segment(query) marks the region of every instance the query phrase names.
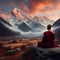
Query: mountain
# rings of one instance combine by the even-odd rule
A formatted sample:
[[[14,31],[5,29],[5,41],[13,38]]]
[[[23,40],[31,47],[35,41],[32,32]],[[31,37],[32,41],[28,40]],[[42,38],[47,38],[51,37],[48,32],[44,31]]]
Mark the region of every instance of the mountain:
[[[4,18],[4,20],[6,20],[12,24],[17,22],[19,20],[23,20],[27,18],[25,14],[24,14],[22,10],[15,8],[9,13],[4,14],[0,14],[0,16]]]
[[[28,24],[23,21],[18,24],[17,25],[19,29],[25,32],[28,32],[33,30],[27,25]]]
[[[1,14],[4,16],[1,16],[5,18],[4,19],[9,21],[10,23],[14,22],[15,24],[18,20],[22,21],[23,20],[27,20],[28,23],[32,21],[30,20],[35,20],[33,21],[38,22],[44,26],[47,26],[49,24],[53,24],[54,22],[54,21],[49,19],[49,18],[45,16],[39,17],[35,16],[34,18],[27,17],[22,10],[15,8],[10,12],[12,13],[6,14]],[[7,17],[6,18],[6,16],[7,16]]]
[[[42,16],[42,17],[36,17],[36,16],[33,18],[27,17],[23,12],[22,10],[15,8],[11,12],[11,13],[8,13],[8,14],[3,14],[0,16],[3,17],[2,21],[0,21],[1,26],[3,26],[3,28],[6,30],[6,33],[5,33],[5,31],[4,32],[5,34],[7,33],[8,36],[10,35],[10,32],[9,35],[8,35],[9,30],[11,32],[11,36],[14,36],[17,35],[17,36],[22,34],[22,35],[27,35],[30,34],[31,37],[33,35],[37,36],[37,35],[40,35],[41,32],[43,32],[43,30],[45,30],[46,29],[47,24],[53,23],[52,23],[53,21],[46,17],[45,16]],[[1,28],[2,30],[1,31],[3,31],[3,29]],[[14,34],[15,32],[16,34]],[[3,21],[3,20],[5,20]],[[17,34],[17,33],[19,33]],[[0,18],[1,19],[1,18]],[[1,33],[2,34],[2,33]],[[12,34],[13,34],[13,35]],[[36,34],[36,35],[35,34]]]
[[[44,26],[47,26],[49,24],[53,24],[54,22],[55,21],[51,20],[47,17],[46,16],[38,17],[35,16],[33,20],[37,21]]]
[[[7,21],[5,21],[1,16],[0,18],[0,22],[2,22],[8,24],[10,26],[12,25]]]
[[[26,18],[26,16],[20,9],[14,8],[11,12],[11,14],[17,18],[18,20],[22,20]]]
[[[6,21],[2,18],[0,16],[0,38],[3,38],[1,37],[6,38],[10,38],[8,37],[12,38],[17,37],[21,35],[19,31],[20,30],[18,30],[13,27]]]
[[[44,28],[46,27],[41,24],[35,21],[32,21],[29,25],[32,29],[33,30],[36,32],[40,31],[40,32],[44,29],[46,29]]]
[[[60,19],[56,20],[56,22],[54,22],[53,26],[56,26],[54,27],[59,26],[60,26]]]
[[[60,19],[59,19],[53,24],[53,28],[57,39],[60,40]]]

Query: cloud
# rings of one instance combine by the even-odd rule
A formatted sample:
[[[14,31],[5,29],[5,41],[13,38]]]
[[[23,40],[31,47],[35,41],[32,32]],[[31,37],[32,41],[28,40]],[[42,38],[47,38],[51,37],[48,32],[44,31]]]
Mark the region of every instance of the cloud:
[[[60,2],[60,0],[31,0],[30,3],[30,10],[33,12],[37,12],[38,13],[42,11],[42,12],[55,10],[56,9],[58,8],[59,9],[58,5]],[[56,8],[56,6],[57,6],[57,7]]]
[[[40,15],[40,17],[42,12],[42,15],[46,15],[46,14],[50,16],[52,16],[52,13],[53,15],[55,10],[56,12],[57,17],[59,13],[58,14],[58,10],[60,10],[60,0],[3,0],[1,1],[0,2],[1,4],[0,5],[2,5],[7,4],[10,8],[12,7],[16,7],[17,9],[17,7],[24,11],[25,13],[31,16],[33,16],[37,15],[35,16]],[[6,8],[5,7],[5,9],[6,9]],[[50,13],[50,14],[49,15],[49,13]],[[5,5],[5,6],[6,6],[6,5]]]
[[[16,5],[12,2],[10,2],[9,1],[8,6],[12,7]]]
[[[33,14],[35,15],[40,13],[41,12],[49,12],[60,9],[59,6],[60,8],[60,0],[19,0],[17,3],[18,6],[23,10],[28,13]],[[18,0],[16,0],[16,1],[17,1]],[[57,7],[56,8],[56,6],[57,6]]]
[[[4,9],[0,9],[0,13],[2,13],[6,11]]]
[[[59,15],[57,14],[48,16],[50,19],[55,21],[59,19],[60,15],[59,13]]]

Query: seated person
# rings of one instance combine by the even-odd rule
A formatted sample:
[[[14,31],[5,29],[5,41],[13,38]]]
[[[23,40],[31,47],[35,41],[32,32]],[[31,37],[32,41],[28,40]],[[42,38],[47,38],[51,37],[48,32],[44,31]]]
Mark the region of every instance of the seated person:
[[[50,23],[47,27],[47,31],[45,33],[44,31],[44,35],[42,41],[43,42],[38,42],[38,47],[47,48],[51,48],[59,46],[55,43],[55,33],[51,31],[51,27]]]

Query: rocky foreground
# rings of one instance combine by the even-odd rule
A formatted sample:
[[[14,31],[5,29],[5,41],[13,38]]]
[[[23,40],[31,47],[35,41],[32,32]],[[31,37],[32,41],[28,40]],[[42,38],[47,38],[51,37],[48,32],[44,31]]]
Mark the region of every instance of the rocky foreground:
[[[47,49],[43,48],[38,48],[37,45],[38,41],[36,40],[30,40],[32,41],[26,40],[25,40],[18,42],[18,43],[14,41],[13,43],[4,42],[6,43],[2,45],[0,43],[0,60],[60,60],[60,47],[56,48],[51,48]],[[2,42],[1,41],[1,43],[2,43]]]

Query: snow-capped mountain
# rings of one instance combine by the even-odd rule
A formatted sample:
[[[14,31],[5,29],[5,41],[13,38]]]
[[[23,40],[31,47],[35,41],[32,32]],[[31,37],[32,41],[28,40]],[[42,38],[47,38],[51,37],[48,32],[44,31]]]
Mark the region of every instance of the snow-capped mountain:
[[[33,21],[38,22],[44,26],[47,26],[49,24],[53,24],[55,22],[51,20],[45,16],[39,17],[35,16],[35,17],[31,19],[24,14],[23,11],[19,10],[21,9],[14,8],[11,12],[11,13],[6,14],[2,14],[2,16],[6,21],[7,19],[10,23],[14,22],[15,24],[19,19],[20,21],[24,20],[28,22],[28,23],[32,21],[33,19]],[[7,16],[7,17],[6,18],[6,16]]]
[[[22,35],[22,36],[26,36],[26,37],[29,36],[32,37],[33,36],[34,37],[35,36],[36,37],[36,36],[40,36],[44,31],[47,28],[45,27],[47,24],[52,23],[53,21],[50,21],[47,17],[43,16],[43,17],[35,17],[31,19],[30,18],[25,16],[24,13],[20,10],[16,8],[15,8],[11,11],[11,13],[8,13],[8,14],[2,14],[2,15],[0,15],[2,17],[2,21],[1,22],[3,22],[2,25],[6,25],[2,27],[6,27],[4,28],[7,31],[5,34],[10,31],[12,32],[11,35],[13,32],[15,32],[15,33],[17,32],[18,33],[18,35],[16,34],[14,34],[18,36],[19,35],[20,36]],[[3,33],[0,33],[3,34]],[[6,21],[4,22],[4,21]],[[12,32],[12,31],[14,31]],[[0,23],[1,24],[1,23]],[[3,30],[2,30],[3,31]],[[9,31],[8,30],[9,30]],[[9,33],[10,34],[10,33]],[[19,34],[20,34],[20,35]]]
[[[22,20],[27,18],[24,14],[20,9],[15,8],[10,12],[12,13],[0,14],[0,16],[11,23],[16,22],[18,20]]]
[[[41,24],[46,27],[48,24],[53,24],[54,22],[55,21],[51,20],[47,17],[46,16],[38,17],[35,16],[33,20],[37,21]]]
[[[18,20],[22,20],[26,18],[26,17],[22,11],[20,9],[14,8],[11,12],[11,14],[17,18]]]
[[[2,37],[6,38],[19,37],[21,34],[19,30],[15,28],[11,25],[10,24],[10,23],[6,21],[2,18],[0,16],[0,39]]]
[[[41,30],[46,29],[44,28],[46,27],[41,24],[35,21],[31,21],[33,22],[29,23],[29,25],[32,29],[33,30],[36,32],[37,31],[43,31]]]

